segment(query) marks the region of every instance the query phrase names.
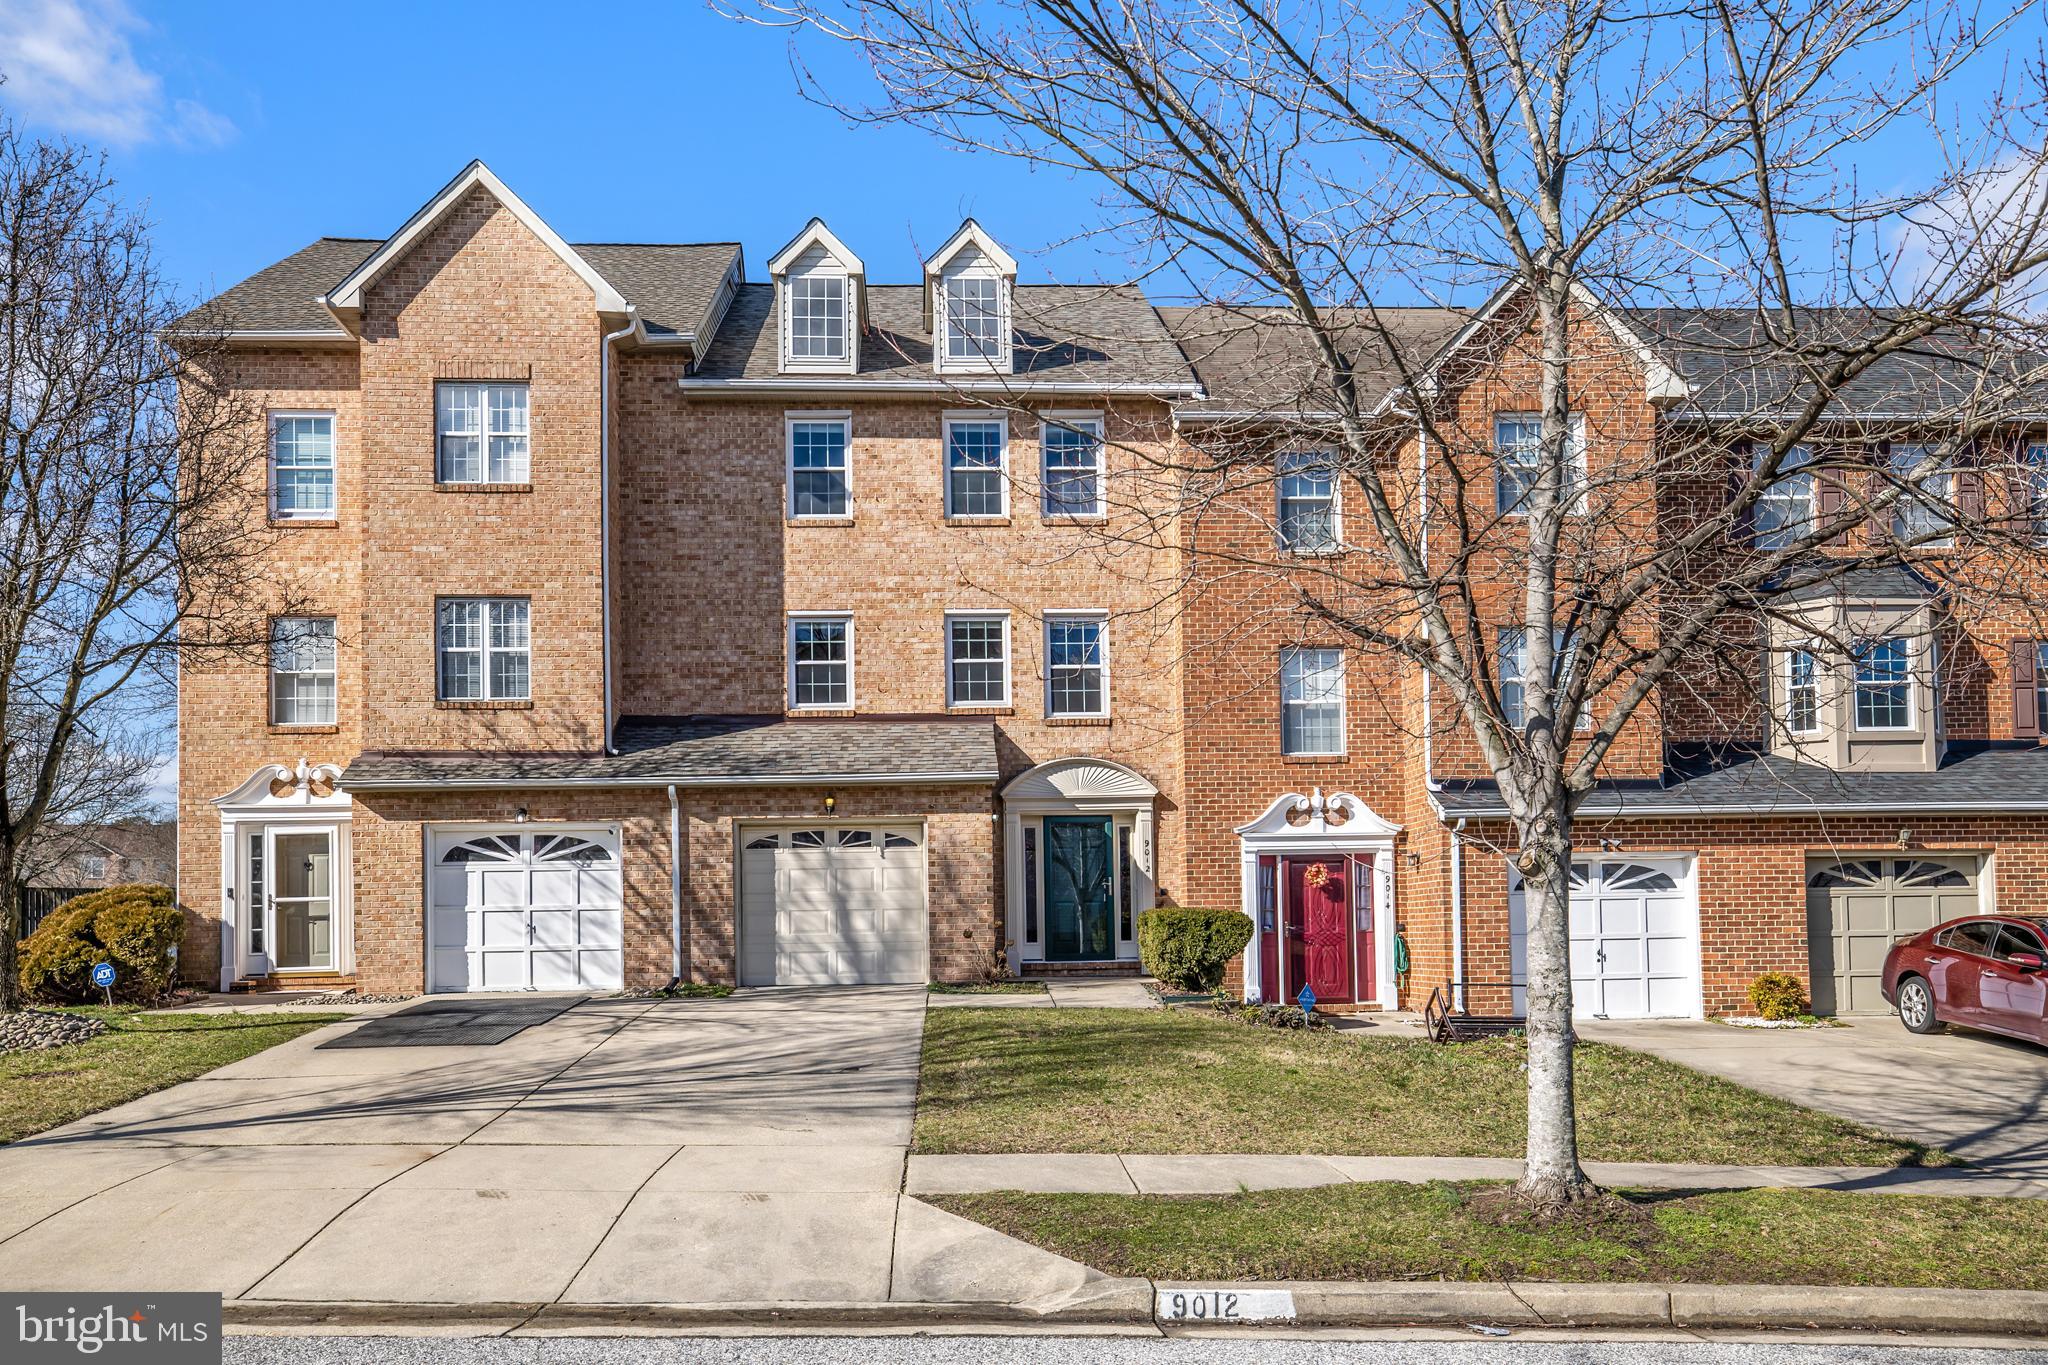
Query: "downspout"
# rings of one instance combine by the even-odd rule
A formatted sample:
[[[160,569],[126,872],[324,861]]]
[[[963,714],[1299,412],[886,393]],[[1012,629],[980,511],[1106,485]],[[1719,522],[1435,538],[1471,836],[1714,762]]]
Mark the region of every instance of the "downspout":
[[[1419,551],[1423,567],[1427,571],[1429,552],[1429,507],[1427,473],[1427,431],[1418,411],[1418,508],[1420,516]],[[1423,761],[1425,790],[1433,793],[1440,789],[1433,775],[1432,673],[1425,668],[1422,680]]]
[[[1462,835],[1466,825],[1465,817],[1459,817],[1451,830],[1451,870],[1452,962],[1453,980],[1456,984],[1455,1005],[1461,1014],[1465,1009],[1465,971],[1464,934],[1465,924],[1463,890]]]
[[[672,975],[666,989],[673,989],[680,981],[683,969],[682,892],[681,861],[682,850],[680,808],[677,787],[672,783],[667,786],[669,806],[669,828],[671,859],[671,925]]]
[[[601,337],[600,465],[600,532],[601,536],[600,603],[602,663],[602,746],[606,754],[617,753],[613,742],[614,684],[613,676],[611,591],[612,579],[612,550],[610,526],[612,419],[612,345],[638,331],[637,306],[628,305],[626,326]]]

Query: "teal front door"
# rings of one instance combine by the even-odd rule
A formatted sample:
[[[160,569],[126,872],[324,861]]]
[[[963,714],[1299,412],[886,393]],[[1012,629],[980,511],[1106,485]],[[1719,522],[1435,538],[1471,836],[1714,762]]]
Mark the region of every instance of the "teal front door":
[[[1046,959],[1059,961],[1110,960],[1117,955],[1114,929],[1113,832],[1109,819],[1086,817],[1047,817],[1044,822],[1046,875],[1044,899]]]

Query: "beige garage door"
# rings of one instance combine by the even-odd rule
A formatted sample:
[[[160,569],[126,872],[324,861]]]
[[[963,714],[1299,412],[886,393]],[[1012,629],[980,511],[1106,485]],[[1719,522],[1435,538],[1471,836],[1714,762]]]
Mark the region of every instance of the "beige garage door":
[[[741,835],[739,978],[742,985],[832,985],[922,983],[927,979],[926,865],[922,831],[916,826],[849,825],[745,830]]]
[[[1808,877],[1808,919],[1813,1005],[1817,1015],[1888,1012],[1880,991],[1883,962],[1895,939],[1979,910],[1979,864],[1975,858],[1851,857],[1809,860]]]

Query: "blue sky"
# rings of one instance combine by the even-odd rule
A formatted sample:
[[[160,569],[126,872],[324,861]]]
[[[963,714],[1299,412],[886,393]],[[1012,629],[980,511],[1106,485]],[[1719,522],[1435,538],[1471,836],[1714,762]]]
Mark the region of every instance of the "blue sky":
[[[125,197],[147,205],[163,262],[184,291],[201,295],[226,286],[321,235],[387,235],[472,157],[481,157],[568,240],[743,241],[751,275],[816,211],[864,257],[877,281],[915,279],[920,246],[934,248],[971,212],[1007,240],[1031,276],[1089,279],[1118,269],[1087,244],[1034,255],[1097,214],[1089,188],[997,157],[969,157],[907,129],[849,128],[835,114],[797,100],[782,33],[731,22],[694,3],[453,5],[362,2],[344,6],[225,0],[122,4],[109,0],[0,0],[0,104],[33,128],[107,146]]]

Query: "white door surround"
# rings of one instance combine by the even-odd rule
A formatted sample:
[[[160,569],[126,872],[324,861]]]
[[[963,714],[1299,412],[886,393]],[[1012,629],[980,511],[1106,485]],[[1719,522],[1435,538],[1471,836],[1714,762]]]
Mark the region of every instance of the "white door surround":
[[[315,974],[350,974],[353,968],[352,889],[350,838],[351,798],[339,787],[340,769],[333,764],[311,764],[302,757],[295,766],[264,764],[234,790],[213,800],[220,817],[221,921],[219,989],[226,991],[239,976],[291,971],[275,967],[277,928],[264,891],[276,862],[275,845],[278,834],[325,834],[328,839],[330,883],[328,931],[331,945],[328,963],[298,969]],[[260,860],[252,867],[251,847],[261,848]],[[263,878],[264,885],[252,884],[252,873]]]
[[[1397,928],[1395,905],[1394,843],[1403,826],[1386,821],[1356,796],[1344,791],[1325,797],[1319,787],[1310,796],[1290,791],[1276,798],[1257,819],[1236,828],[1241,850],[1242,910],[1253,921],[1254,933],[1244,952],[1245,997],[1250,1000],[1264,1000],[1266,984],[1260,980],[1261,951],[1265,935],[1279,932],[1277,923],[1267,923],[1261,907],[1260,857],[1319,854],[1371,856],[1375,879],[1373,941],[1375,1000],[1391,1007],[1399,995],[1394,963]]]
[[[1077,756],[1043,762],[1014,778],[1001,790],[1008,969],[1015,973],[1023,964],[1045,961],[1045,843],[1042,825],[1047,816],[1095,816],[1110,820],[1115,849],[1113,898],[1117,961],[1137,959],[1136,918],[1155,903],[1157,786],[1130,767],[1106,758]],[[1124,927],[1126,906],[1130,923]]]
[[[1695,858],[1689,855],[1634,856],[1618,855],[1573,861],[1568,916],[1574,1015],[1585,1018],[1703,1018],[1701,943]],[[1527,982],[1527,911],[1520,877],[1509,867],[1511,975],[1518,984]],[[1525,988],[1515,990],[1516,1010],[1525,1008]]]

